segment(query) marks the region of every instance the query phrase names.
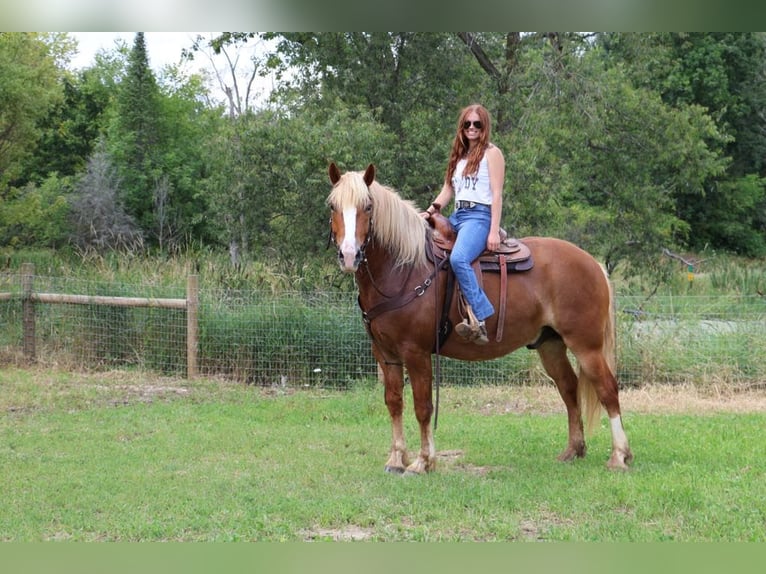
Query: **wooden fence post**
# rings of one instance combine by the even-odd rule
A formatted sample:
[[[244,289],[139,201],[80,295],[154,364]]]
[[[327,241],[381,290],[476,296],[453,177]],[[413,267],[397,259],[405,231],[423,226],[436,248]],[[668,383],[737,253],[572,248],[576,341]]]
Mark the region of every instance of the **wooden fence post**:
[[[187,321],[187,378],[191,379],[196,377],[198,373],[198,307],[199,303],[198,280],[198,275],[189,275],[187,279],[187,303],[186,307]]]
[[[30,263],[23,263],[21,269],[22,297],[23,319],[23,348],[24,356],[33,363],[36,359],[36,349],[35,306],[33,298],[34,272],[34,264]]]

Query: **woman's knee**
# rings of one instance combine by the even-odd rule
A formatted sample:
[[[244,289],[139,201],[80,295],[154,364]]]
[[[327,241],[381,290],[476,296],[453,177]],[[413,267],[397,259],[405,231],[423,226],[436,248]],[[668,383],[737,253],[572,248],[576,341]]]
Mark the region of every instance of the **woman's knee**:
[[[459,251],[457,252],[453,251],[450,257],[450,264],[453,269],[464,269],[471,266],[471,262],[468,258],[464,253]]]

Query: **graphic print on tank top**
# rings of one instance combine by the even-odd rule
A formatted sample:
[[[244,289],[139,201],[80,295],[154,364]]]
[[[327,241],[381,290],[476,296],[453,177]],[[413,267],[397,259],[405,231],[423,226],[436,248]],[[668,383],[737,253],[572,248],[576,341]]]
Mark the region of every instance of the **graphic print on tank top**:
[[[465,159],[461,159],[457,165],[452,180],[453,189],[456,194],[465,191],[475,191],[478,180],[478,174],[463,175],[463,172],[466,166],[467,162]]]

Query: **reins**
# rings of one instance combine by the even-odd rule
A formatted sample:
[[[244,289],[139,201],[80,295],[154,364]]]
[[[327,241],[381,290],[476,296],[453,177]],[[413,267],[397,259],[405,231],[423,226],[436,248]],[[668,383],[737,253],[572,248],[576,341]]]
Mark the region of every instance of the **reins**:
[[[441,377],[440,364],[440,315],[437,311],[435,305],[435,348],[434,371],[435,394],[434,419],[433,429],[435,433],[438,426],[439,400],[440,396],[440,381]],[[437,274],[440,267],[444,265],[446,258],[440,263],[437,263],[436,258],[433,256],[434,268],[434,274]],[[435,300],[438,304],[439,298],[439,282],[437,279],[435,287]]]

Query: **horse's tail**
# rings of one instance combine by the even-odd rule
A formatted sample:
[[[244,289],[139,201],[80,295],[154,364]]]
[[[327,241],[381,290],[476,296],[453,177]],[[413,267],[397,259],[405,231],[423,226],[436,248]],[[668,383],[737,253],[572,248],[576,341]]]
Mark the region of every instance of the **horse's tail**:
[[[602,351],[605,361],[609,369],[611,376],[616,376],[616,318],[614,290],[605,268],[601,267],[608,290],[608,313],[604,327],[604,337]],[[589,379],[581,377],[579,386],[580,402],[584,413],[586,433],[591,434],[598,425],[601,413],[601,404],[594,385]]]
[[[605,327],[604,342],[604,348],[603,352],[612,375],[616,377],[616,310],[614,289],[606,270],[603,266],[602,268],[607,285],[609,294],[608,319]]]

